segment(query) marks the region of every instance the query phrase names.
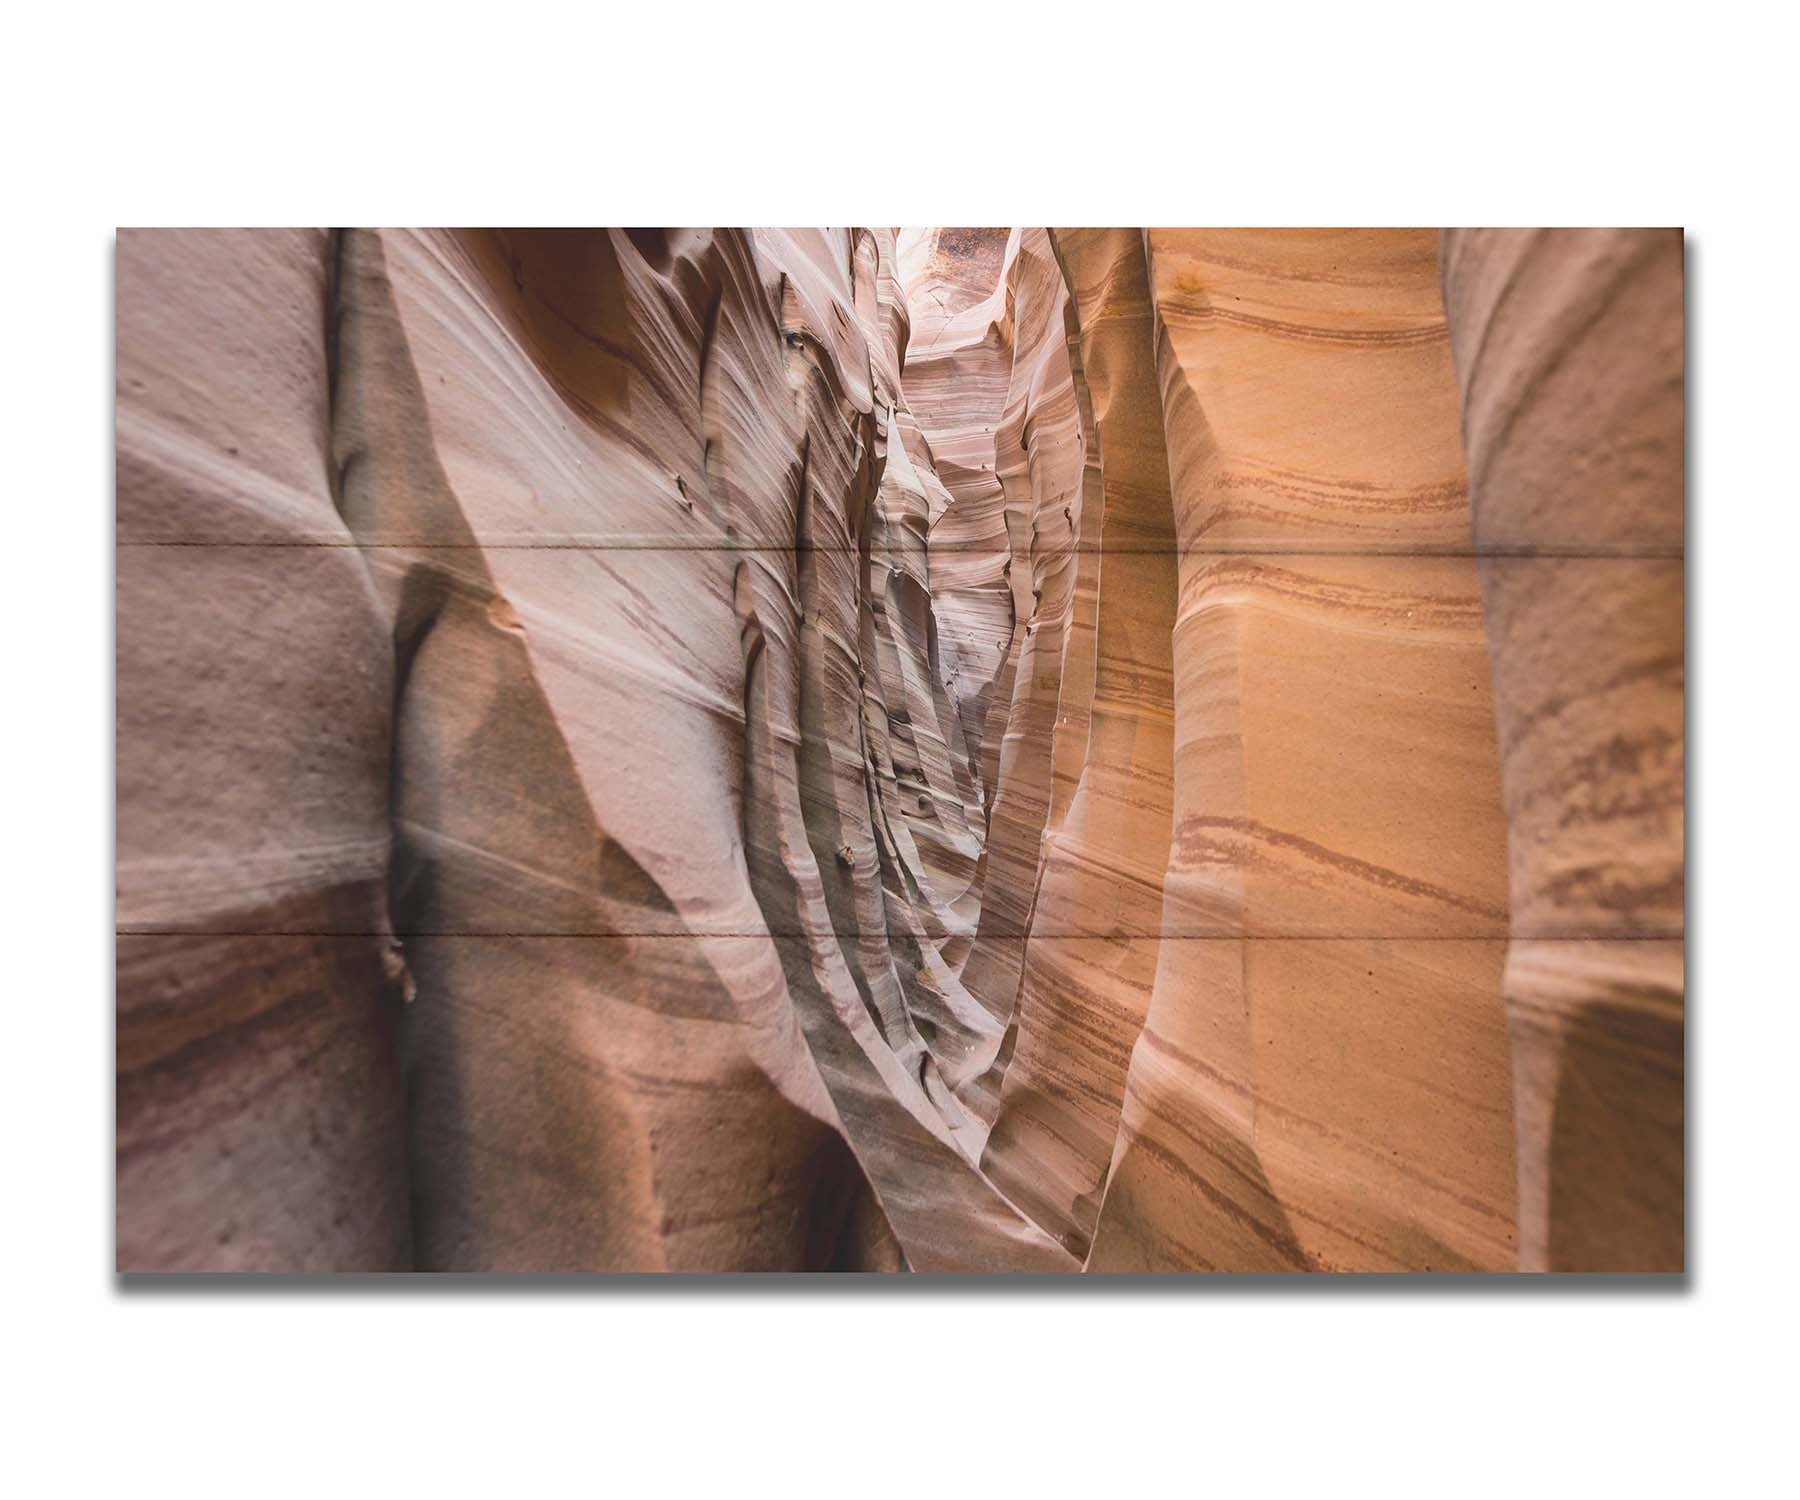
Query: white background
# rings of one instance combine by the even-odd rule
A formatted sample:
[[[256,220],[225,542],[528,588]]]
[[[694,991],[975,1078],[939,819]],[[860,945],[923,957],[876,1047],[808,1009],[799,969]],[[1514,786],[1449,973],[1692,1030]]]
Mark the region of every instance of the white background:
[[[1777,7],[1743,4],[1258,5],[741,3],[735,6],[239,4],[35,5],[8,22],[0,381],[4,381],[5,671],[0,1243],[4,1246],[0,1482],[14,1495],[715,1494],[1733,1495],[1792,1484],[1795,1020],[1797,552],[1793,52]],[[1689,227],[1690,1287],[1647,1294],[1573,1284],[1448,1289],[1390,1283],[944,1288],[915,1283],[522,1290],[405,1286],[120,1295],[111,1279],[112,241],[115,224],[872,222],[904,223],[1679,223]]]

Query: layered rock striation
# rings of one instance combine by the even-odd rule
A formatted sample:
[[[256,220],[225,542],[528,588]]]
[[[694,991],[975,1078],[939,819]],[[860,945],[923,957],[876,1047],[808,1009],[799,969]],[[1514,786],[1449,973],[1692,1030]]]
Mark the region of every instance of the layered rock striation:
[[[1672,1269],[1681,1265],[1681,267],[1679,234],[1025,229],[124,233],[118,248],[118,1261],[122,1270],[1345,1270]]]
[[[1511,1090],[1499,983],[1506,925],[1505,848],[1486,654],[1456,424],[1455,390],[1431,232],[1153,231],[1145,238],[1180,569],[1175,621],[1175,805],[1162,950],[1147,1021],[1134,1049],[1124,1119],[1093,1261],[1114,1269],[1502,1269],[1513,1259]]]

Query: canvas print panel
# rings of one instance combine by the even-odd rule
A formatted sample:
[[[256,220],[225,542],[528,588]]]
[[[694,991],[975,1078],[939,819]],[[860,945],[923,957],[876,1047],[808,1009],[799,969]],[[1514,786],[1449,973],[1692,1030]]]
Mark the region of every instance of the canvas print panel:
[[[1676,1272],[1684,1266],[1683,238],[1679,230],[850,229],[122,231],[117,246],[117,1264],[120,1271]]]

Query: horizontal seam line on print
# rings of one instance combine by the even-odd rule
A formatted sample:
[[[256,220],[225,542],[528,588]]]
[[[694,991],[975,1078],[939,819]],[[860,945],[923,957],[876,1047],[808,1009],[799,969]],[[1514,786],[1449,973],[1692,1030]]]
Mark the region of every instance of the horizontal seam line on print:
[[[647,930],[595,930],[577,931],[520,929],[392,932],[316,929],[175,929],[124,927],[115,929],[115,937],[243,938],[258,937],[407,938],[693,939],[816,938],[857,939],[866,935],[858,930],[800,929],[709,930],[678,932]],[[1103,933],[1072,931],[999,934],[969,941],[1024,942],[1083,940],[1103,942],[1124,938],[1203,942],[1251,941],[1274,942],[1581,942],[1588,943],[1685,941],[1684,931],[1609,934],[1445,933],[1412,934],[1399,932],[1320,934],[1201,932],[1168,932],[1140,929]]]
[[[766,541],[693,542],[637,542],[629,540],[448,543],[443,542],[326,540],[117,539],[119,548],[319,549],[436,551],[731,552],[795,551],[861,555],[860,544],[795,546],[792,541],[773,538]],[[1228,547],[1075,546],[1069,552],[1122,555],[1256,557],[1417,557],[1440,558],[1611,561],[1683,561],[1683,549],[1588,551],[1542,548],[1437,549],[1433,548],[1313,548],[1271,543]],[[995,548],[935,543],[929,549],[941,553],[1002,554]],[[915,549],[896,543],[871,545],[871,552],[909,553]]]

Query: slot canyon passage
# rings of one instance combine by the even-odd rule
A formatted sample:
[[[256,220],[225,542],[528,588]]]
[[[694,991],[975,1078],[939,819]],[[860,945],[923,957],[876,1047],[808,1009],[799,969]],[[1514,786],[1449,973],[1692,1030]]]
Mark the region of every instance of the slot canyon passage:
[[[1683,239],[1679,231],[1029,230],[123,231],[117,239],[117,1263],[120,1270],[1675,1271],[1684,1265]]]

